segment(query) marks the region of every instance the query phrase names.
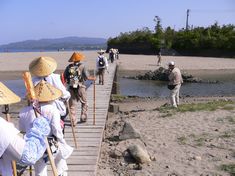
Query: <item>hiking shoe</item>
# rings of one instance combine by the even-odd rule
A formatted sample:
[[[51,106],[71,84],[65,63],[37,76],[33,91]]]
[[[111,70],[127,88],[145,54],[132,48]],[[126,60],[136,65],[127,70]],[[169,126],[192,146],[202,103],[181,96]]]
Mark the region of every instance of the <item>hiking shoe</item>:
[[[80,122],[86,122],[87,120],[87,116],[88,115],[84,114],[82,116],[81,114]]]
[[[87,119],[80,119],[81,124],[82,123],[87,121]]]

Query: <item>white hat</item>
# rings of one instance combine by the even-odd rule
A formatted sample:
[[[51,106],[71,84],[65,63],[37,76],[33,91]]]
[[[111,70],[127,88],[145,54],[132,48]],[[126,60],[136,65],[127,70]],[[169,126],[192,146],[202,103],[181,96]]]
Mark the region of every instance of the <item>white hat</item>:
[[[175,62],[174,61],[170,61],[168,64],[168,66],[174,66],[175,64]]]
[[[105,52],[106,51],[102,49],[97,52],[99,54],[104,54]]]

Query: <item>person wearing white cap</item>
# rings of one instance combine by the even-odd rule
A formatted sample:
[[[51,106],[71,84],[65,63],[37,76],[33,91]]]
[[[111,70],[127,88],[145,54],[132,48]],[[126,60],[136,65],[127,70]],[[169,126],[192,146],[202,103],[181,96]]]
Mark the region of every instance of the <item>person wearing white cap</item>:
[[[105,51],[101,49],[101,50],[97,52],[99,55],[96,60],[96,63],[97,73],[99,77],[99,84],[105,85],[104,84],[104,76],[105,70],[108,70],[108,63],[107,59],[104,55]]]
[[[63,176],[67,175],[67,171],[68,169],[67,165],[66,160],[71,154],[73,150],[73,148],[68,145],[65,140],[63,135],[61,126],[60,121],[60,114],[57,108],[53,105],[53,101],[61,97],[62,95],[62,91],[56,88],[50,84],[43,80],[42,80],[34,87],[35,91],[36,97],[40,104],[40,110],[41,116],[48,120],[50,125],[51,131],[49,135],[51,137],[55,137],[58,142],[58,150],[55,151],[55,162],[57,169],[59,175],[63,175]],[[33,107],[31,106],[33,105],[25,107],[21,110],[19,116],[20,118],[19,123],[19,127],[22,132],[26,132],[26,133],[30,130],[32,126],[32,121],[37,118],[36,117]],[[47,167],[46,158],[42,157],[34,166],[36,176],[47,176]]]
[[[173,107],[177,107],[179,104],[179,93],[181,86],[181,85],[183,82],[183,81],[180,69],[176,67],[175,68],[175,63],[172,61],[171,60],[168,64],[169,70],[169,74],[168,79],[169,77],[168,89],[172,90],[171,91],[170,98],[171,104]]]
[[[5,176],[13,176],[12,163],[10,163],[14,160],[24,165],[31,165],[36,163],[43,155],[46,148],[46,144],[43,139],[50,133],[50,129],[48,121],[46,119],[42,118],[35,119],[32,123],[32,128],[26,134],[24,139],[19,135],[20,131],[14,127],[14,124],[7,121],[0,116],[0,175]],[[3,84],[0,81],[0,104],[3,105],[15,103],[19,102],[20,98],[16,95]]]

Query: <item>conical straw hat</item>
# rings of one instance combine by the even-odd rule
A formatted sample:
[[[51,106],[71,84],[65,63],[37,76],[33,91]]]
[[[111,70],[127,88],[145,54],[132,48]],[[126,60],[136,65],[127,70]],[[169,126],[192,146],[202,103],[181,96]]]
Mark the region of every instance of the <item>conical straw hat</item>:
[[[35,59],[30,63],[29,67],[29,71],[34,75],[40,77],[44,77],[49,75],[55,71],[57,67],[57,63],[56,62],[53,58],[49,57],[40,57]]]
[[[19,102],[21,100],[19,96],[18,96],[9,89],[1,82],[0,83],[0,103],[1,105],[5,105]]]
[[[69,62],[77,62],[82,60],[86,57],[81,53],[77,52],[74,52],[71,57],[68,61]]]
[[[62,95],[62,91],[56,88],[50,84],[43,80],[42,80],[34,87],[35,91],[36,97],[37,98],[39,102],[46,102],[55,100],[61,97]]]

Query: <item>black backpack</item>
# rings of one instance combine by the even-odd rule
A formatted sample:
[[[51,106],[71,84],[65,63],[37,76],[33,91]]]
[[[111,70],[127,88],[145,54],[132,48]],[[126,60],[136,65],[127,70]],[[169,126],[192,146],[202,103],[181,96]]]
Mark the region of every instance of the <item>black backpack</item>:
[[[99,61],[98,62],[99,66],[103,67],[104,65],[105,67],[105,62],[103,57],[99,57]]]

